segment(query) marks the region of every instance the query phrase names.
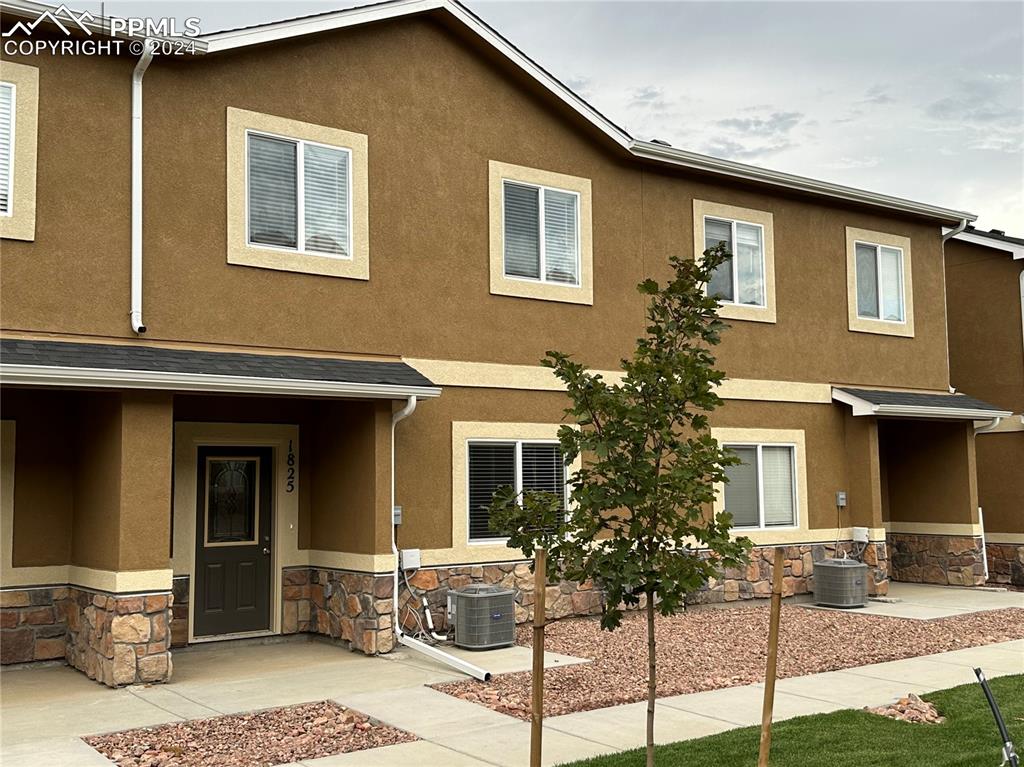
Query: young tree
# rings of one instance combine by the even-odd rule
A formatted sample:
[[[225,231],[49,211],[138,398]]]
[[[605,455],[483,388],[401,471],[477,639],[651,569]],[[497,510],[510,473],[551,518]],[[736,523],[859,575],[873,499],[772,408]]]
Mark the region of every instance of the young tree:
[[[510,487],[498,490],[490,508],[493,528],[510,536],[510,545],[531,557],[536,547],[548,548],[551,574],[574,581],[593,580],[606,593],[601,627],[613,631],[621,622],[623,606],[646,609],[648,669],[647,766],[653,765],[656,670],[655,610],[667,616],[680,610],[687,594],[697,590],[724,567],[735,567],[746,561],[752,543],[747,539],[730,537],[731,517],[727,513],[711,514],[716,484],[726,480],[724,468],[739,461],[711,437],[707,415],[722,403],[714,391],[724,378],[711,351],[726,326],[717,316],[717,301],[704,290],[714,270],[728,256],[723,243],[705,252],[702,260],[671,258],[675,276],[663,286],[649,278],[637,287],[648,298],[646,334],[638,340],[632,359],[622,360],[622,382],[610,383],[561,352],[550,351],[542,363],[564,382],[571,405],[564,410],[567,422],[558,432],[567,466],[582,457],[580,465],[570,476],[569,511],[563,512],[561,500],[551,494],[529,493],[519,498]]]

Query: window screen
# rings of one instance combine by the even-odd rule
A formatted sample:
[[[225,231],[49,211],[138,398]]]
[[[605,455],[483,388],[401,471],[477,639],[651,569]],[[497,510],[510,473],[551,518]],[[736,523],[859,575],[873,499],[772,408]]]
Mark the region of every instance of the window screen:
[[[856,243],[856,275],[858,315],[867,318],[879,318],[878,293],[877,255],[875,247],[861,243]]]
[[[506,276],[538,280],[544,282],[573,285],[579,284],[579,197],[573,193],[505,180],[503,186],[504,272]]]
[[[249,241],[256,244],[293,248],[298,247],[297,228],[298,196],[297,187],[297,143],[258,135],[248,135],[248,167]]]
[[[714,272],[708,286],[708,294],[720,300],[731,302],[735,300],[733,271],[733,258],[731,254]],[[715,219],[705,219],[705,250],[715,247],[724,242],[727,253],[734,253],[731,222]]]
[[[732,515],[734,527],[755,527],[759,525],[757,447],[733,447],[732,450],[743,463],[726,467],[726,474],[728,481],[725,487],[725,510]]]
[[[304,212],[305,250],[334,254],[347,257],[349,253],[349,152],[334,148],[307,144],[303,147],[304,163]]]
[[[6,83],[0,83],[0,213],[5,214],[11,213],[12,200],[11,198],[12,164],[14,150],[13,143],[14,115],[14,87]]]
[[[516,443],[477,442],[469,444],[469,536],[471,540],[497,537],[497,533],[489,528],[489,509],[494,493],[500,486],[516,486]]]

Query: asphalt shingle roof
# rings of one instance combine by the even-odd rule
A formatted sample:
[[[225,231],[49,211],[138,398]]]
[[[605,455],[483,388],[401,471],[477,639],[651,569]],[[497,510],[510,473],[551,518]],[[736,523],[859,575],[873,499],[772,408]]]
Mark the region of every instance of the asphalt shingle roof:
[[[0,343],[0,363],[8,365],[25,365],[230,376],[362,384],[432,387],[433,383],[409,365],[399,362],[256,354],[164,348],[138,345],[112,345],[14,339],[2,339]]]
[[[875,390],[842,387],[839,390],[875,405],[900,405],[914,407],[929,407],[953,409],[972,409],[998,412],[1005,411],[1005,409],[965,395],[957,394],[938,394]]]

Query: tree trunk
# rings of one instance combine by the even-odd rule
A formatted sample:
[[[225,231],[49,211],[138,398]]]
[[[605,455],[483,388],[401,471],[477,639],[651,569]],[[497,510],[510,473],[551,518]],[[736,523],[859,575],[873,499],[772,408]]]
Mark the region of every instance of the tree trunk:
[[[647,602],[648,664],[648,690],[646,736],[646,767],[654,767],[654,728],[656,693],[656,666],[655,611],[653,593],[647,593]]]

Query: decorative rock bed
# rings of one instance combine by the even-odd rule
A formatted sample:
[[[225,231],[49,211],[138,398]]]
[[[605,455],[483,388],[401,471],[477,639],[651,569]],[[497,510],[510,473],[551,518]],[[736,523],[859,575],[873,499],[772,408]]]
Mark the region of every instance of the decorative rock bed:
[[[911,620],[787,606],[782,607],[778,676],[792,677],[1024,638],[1024,610],[1016,608],[981,612],[933,620]],[[763,680],[768,629],[768,608],[760,607],[692,610],[669,618],[658,616],[655,629],[658,645],[658,693],[662,697],[755,683]],[[548,624],[545,647],[548,651],[593,659],[590,663],[547,670],[545,677],[545,717],[646,700],[646,632],[643,614],[625,614],[621,627],[612,633],[601,631],[598,619],[570,619]],[[441,691],[523,719],[530,718],[530,672],[496,676],[488,684],[470,680],[434,685]],[[518,627],[517,640],[522,645],[530,644],[530,628]]]
[[[254,712],[187,721],[84,738],[86,742],[119,767],[265,767],[417,740],[412,734],[373,721],[364,715],[328,701]]]

